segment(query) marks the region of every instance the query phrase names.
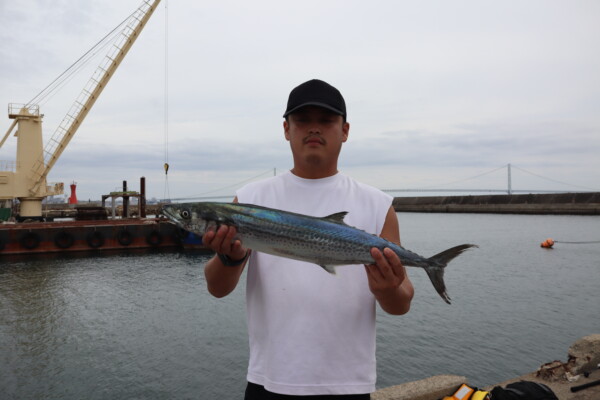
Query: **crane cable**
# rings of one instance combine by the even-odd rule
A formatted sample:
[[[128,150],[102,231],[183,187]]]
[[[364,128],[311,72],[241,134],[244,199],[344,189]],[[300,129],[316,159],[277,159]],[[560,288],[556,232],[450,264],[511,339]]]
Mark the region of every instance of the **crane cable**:
[[[120,32],[116,32],[135,14],[135,11],[128,16],[120,23],[101,39],[85,53],[43,89],[26,104],[31,105],[35,103],[41,103],[48,96],[48,100],[67,82],[84,66],[90,62],[98,53],[109,45]]]
[[[168,134],[169,136],[168,128],[169,122],[168,95],[169,91],[168,82],[168,14],[168,6],[167,8],[168,1],[165,1],[165,43],[164,54],[165,58],[164,71],[165,75],[164,80],[164,148],[164,162],[165,178],[163,199],[168,200],[170,199],[170,194],[168,178],[169,162],[169,141]]]

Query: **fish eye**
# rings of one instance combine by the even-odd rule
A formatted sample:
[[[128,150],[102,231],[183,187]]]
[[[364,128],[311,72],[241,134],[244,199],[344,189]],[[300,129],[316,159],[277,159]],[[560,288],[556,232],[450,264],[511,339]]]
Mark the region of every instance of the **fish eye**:
[[[187,219],[188,218],[190,217],[190,212],[187,210],[182,210],[181,213],[180,213],[182,217]]]

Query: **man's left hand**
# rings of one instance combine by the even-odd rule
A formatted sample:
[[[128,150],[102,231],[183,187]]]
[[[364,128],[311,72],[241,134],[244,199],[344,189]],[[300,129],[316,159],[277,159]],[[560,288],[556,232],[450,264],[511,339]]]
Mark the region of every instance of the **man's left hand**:
[[[364,265],[367,273],[370,291],[377,297],[383,296],[397,291],[406,278],[406,273],[405,269],[396,253],[389,248],[385,248],[383,252],[376,248],[371,248],[371,254],[376,263]]]

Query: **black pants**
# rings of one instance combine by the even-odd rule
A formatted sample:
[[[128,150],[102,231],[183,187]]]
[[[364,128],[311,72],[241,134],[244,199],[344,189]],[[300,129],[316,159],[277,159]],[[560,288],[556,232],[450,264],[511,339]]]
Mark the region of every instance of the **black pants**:
[[[245,396],[244,400],[292,400],[297,399],[320,400],[325,400],[329,399],[336,400],[370,400],[370,394],[337,395],[321,395],[301,396],[277,394],[268,391],[262,386],[249,382],[245,392]]]

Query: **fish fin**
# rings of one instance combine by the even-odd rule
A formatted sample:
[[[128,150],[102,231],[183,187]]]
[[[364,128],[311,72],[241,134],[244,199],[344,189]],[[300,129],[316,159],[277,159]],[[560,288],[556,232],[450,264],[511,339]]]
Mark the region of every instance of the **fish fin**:
[[[341,224],[345,224],[344,221],[345,216],[349,213],[345,211],[342,212],[340,212],[332,214],[322,218],[323,219],[328,220],[331,222],[339,223]]]
[[[456,246],[446,250],[433,256],[428,259],[430,265],[425,268],[426,271],[434,287],[438,293],[446,303],[450,304],[450,298],[446,292],[445,283],[443,277],[445,268],[450,261],[470,248],[479,246],[471,244],[464,244],[462,245]]]
[[[477,248],[477,245],[469,244],[464,244],[462,245],[456,246],[441,252],[429,258],[429,260],[439,264],[443,268],[453,259],[468,249],[473,247]]]
[[[429,277],[434,287],[440,296],[447,304],[451,304],[450,299],[446,291],[445,283],[443,278],[444,272],[444,268],[440,267],[426,267],[425,270]]]
[[[324,265],[320,265],[324,270],[333,275],[337,274],[336,273],[335,267],[333,266]]]

